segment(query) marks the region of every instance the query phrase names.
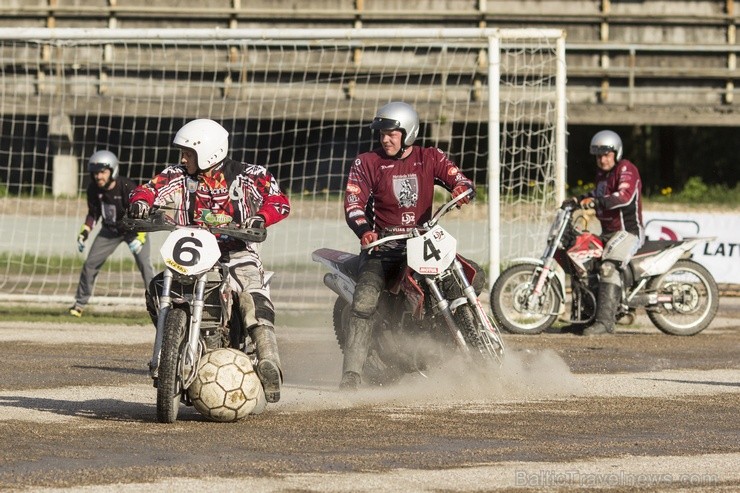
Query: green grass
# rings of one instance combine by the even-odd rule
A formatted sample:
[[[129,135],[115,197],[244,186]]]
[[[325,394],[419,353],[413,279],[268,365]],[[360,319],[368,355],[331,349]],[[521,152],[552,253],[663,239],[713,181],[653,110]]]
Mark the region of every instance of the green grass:
[[[21,254],[2,252],[0,255],[0,265],[7,266],[8,272],[12,274],[37,275],[42,271],[45,276],[53,275],[66,274],[70,272],[78,272],[81,268],[84,262],[84,258],[80,257],[67,256],[53,256],[43,255]],[[138,272],[136,264],[134,260],[129,258],[106,262],[104,269],[105,271],[116,272]],[[157,263],[154,263],[155,272],[159,272],[162,268],[161,262]]]
[[[81,318],[73,317],[68,314],[68,307],[55,305],[17,304],[1,304],[0,309],[0,317],[3,321],[20,322],[39,322],[53,325],[62,323],[87,324],[150,325],[151,321],[145,309],[124,308],[112,310],[108,308],[102,308],[97,309],[93,306],[89,306]]]

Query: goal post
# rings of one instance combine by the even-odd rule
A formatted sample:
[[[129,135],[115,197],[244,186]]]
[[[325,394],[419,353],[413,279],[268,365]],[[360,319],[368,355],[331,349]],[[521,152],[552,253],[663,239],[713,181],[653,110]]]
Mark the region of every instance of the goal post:
[[[77,253],[75,239],[86,213],[87,159],[94,151],[107,148],[119,156],[122,174],[140,184],[179,158],[171,140],[181,125],[193,118],[213,118],[229,130],[231,158],[267,166],[290,197],[293,211],[286,220],[271,227],[262,254],[267,268],[277,273],[272,284],[274,303],[288,310],[323,305],[332,295],[322,284],[322,267],[311,262],[311,250],[326,246],[357,253],[359,245],[343,219],[342,198],[346,177],[354,156],[377,146],[377,136],[367,127],[378,107],[392,100],[405,100],[419,111],[421,127],[417,144],[440,147],[476,182],[479,193],[474,203],[445,218],[445,228],[458,238],[460,252],[486,266],[492,283],[504,261],[519,256],[538,256],[553,208],[563,199],[565,180],[565,42],[561,30],[533,29],[73,29],[9,28],[0,30],[0,126],[0,298],[72,300],[84,255]],[[106,263],[97,281],[93,302],[140,300],[143,286],[129,252],[123,244]],[[153,234],[153,259],[156,267],[162,237]]]

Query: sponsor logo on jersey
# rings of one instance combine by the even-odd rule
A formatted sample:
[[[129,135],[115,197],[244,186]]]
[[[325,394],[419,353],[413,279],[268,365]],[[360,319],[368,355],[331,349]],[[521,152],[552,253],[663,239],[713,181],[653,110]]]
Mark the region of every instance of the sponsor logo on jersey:
[[[359,208],[355,208],[355,210],[352,210],[348,215],[349,218],[352,218],[360,216],[364,216],[364,212],[360,209]]]
[[[419,190],[418,177],[415,175],[402,175],[393,177],[393,189],[396,197],[401,208],[412,208],[416,206],[419,196]]]
[[[358,196],[354,195],[347,195],[346,199],[348,203],[352,204],[353,203],[357,203],[359,200]]]
[[[403,225],[412,225],[416,224],[415,213],[413,212],[403,212],[401,217],[401,221]]]
[[[354,184],[348,184],[346,188],[346,192],[350,194],[359,194],[361,191],[360,187]]]
[[[454,167],[452,167],[448,169],[448,174],[449,176],[453,176],[457,175],[459,171],[458,168]]]

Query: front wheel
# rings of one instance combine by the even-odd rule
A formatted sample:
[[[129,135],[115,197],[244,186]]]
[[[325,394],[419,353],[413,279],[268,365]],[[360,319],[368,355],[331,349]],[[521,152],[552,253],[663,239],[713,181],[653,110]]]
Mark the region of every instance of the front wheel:
[[[540,295],[535,297],[532,292],[532,283],[542,267],[532,264],[517,264],[503,271],[496,281],[491,291],[490,302],[495,319],[509,332],[517,334],[538,334],[552,326],[556,320],[560,303],[560,284],[557,278],[553,277],[547,280]]]
[[[471,351],[485,361],[491,361],[500,362],[504,350],[503,343],[498,334],[498,330],[495,334],[490,333],[485,324],[478,319],[475,314],[475,309],[468,305],[462,305],[457,308],[453,316],[455,321]]]
[[[172,423],[176,421],[178,413],[182,390],[182,382],[179,375],[180,357],[184,343],[185,329],[187,321],[187,314],[182,308],[172,307],[167,314],[165,321],[158,373],[157,392],[157,418],[160,423]]]
[[[679,260],[665,273],[651,280],[648,285],[648,289],[657,293],[659,302],[657,306],[648,308],[647,314],[652,323],[662,332],[673,335],[688,336],[697,334],[706,328],[714,318],[718,310],[719,298],[719,292],[717,284],[710,272],[700,264],[690,260]],[[662,301],[669,298],[671,301]]]

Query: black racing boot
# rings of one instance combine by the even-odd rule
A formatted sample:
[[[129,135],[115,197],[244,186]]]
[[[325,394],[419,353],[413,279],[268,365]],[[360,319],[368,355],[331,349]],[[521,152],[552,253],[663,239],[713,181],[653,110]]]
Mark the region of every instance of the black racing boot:
[[[599,286],[598,300],[596,312],[595,322],[584,330],[583,335],[588,336],[605,334],[614,332],[617,308],[621,298],[621,287],[615,284],[602,282]]]
[[[361,382],[361,375],[369,350],[371,340],[372,326],[372,320],[368,318],[362,318],[355,315],[351,315],[349,325],[345,341],[342,378],[339,389],[353,391],[358,389]]]
[[[259,378],[263,386],[267,402],[271,403],[278,402],[280,398],[282,379],[282,375],[277,343],[274,328],[263,325],[259,325],[250,330],[250,335],[255,345],[258,361],[256,371]]]

